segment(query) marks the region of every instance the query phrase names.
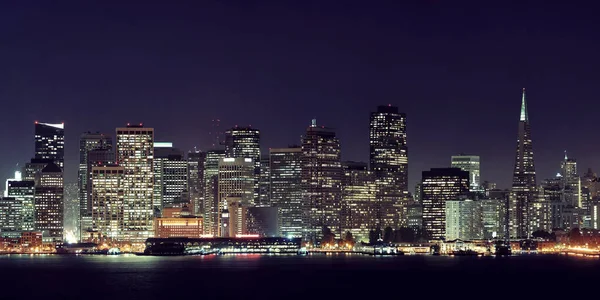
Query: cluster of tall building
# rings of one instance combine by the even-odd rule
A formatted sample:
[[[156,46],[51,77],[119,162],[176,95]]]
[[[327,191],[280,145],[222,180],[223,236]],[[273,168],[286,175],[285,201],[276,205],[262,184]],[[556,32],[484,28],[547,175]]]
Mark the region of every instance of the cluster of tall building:
[[[449,168],[437,168],[425,171],[413,194],[408,192],[408,157],[406,116],[393,106],[379,106],[370,116],[369,144],[370,154],[368,162],[343,161],[341,144],[334,129],[323,126],[312,120],[298,144],[282,148],[269,148],[268,153],[261,153],[261,133],[257,128],[236,126],[221,133],[217,121],[211,150],[184,152],[169,142],[154,141],[154,129],[136,123],[115,129],[115,135],[87,132],[81,135],[79,149],[77,239],[84,241],[107,241],[121,243],[139,243],[150,237],[207,236],[233,237],[246,235],[300,237],[310,242],[318,242],[327,231],[342,239],[348,233],[358,240],[368,240],[376,229],[410,227],[423,238],[429,240],[512,238],[528,238],[536,231],[585,227],[597,229],[600,225],[600,179],[590,170],[583,178],[578,175],[576,161],[565,154],[557,176],[537,184],[533,155],[533,147],[525,94],[523,89],[512,189],[497,190],[494,183],[480,182],[480,156],[460,154],[451,157]],[[40,231],[50,240],[63,242],[65,209],[64,190],[64,124],[35,123],[35,155],[14,178],[7,181],[5,194],[0,200],[0,232]]]

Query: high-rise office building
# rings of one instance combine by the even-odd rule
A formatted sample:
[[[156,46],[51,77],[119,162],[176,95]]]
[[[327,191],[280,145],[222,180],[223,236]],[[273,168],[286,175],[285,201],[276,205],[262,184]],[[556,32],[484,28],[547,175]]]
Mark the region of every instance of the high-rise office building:
[[[35,121],[35,159],[50,159],[60,167],[64,169],[64,123],[56,124],[42,123]]]
[[[13,231],[20,231],[23,227],[23,208],[22,201],[16,198],[12,197],[4,197],[0,196],[0,232]]]
[[[263,207],[271,207],[270,194],[270,155],[262,155],[260,162],[260,170],[259,193],[259,201],[255,205]]]
[[[218,225],[218,235],[223,237],[228,236],[228,232],[235,232],[240,235],[241,226],[237,226],[236,229],[229,229],[233,223],[242,221],[246,217],[241,215],[241,207],[253,207],[254,195],[254,161],[250,158],[223,158],[219,160],[218,170]],[[228,219],[230,224],[223,219]],[[229,207],[233,203],[235,207]]]
[[[204,191],[203,166],[206,153],[194,150],[187,153],[188,183],[189,196],[190,204],[190,208],[193,215],[197,215],[204,216],[204,210],[202,204],[204,200]]]
[[[510,222],[510,236],[516,238],[525,238],[529,236],[531,232],[529,227],[530,223],[530,206],[536,199],[537,195],[536,178],[530,125],[526,100],[525,89],[523,89],[522,99],[518,131],[518,137],[515,164],[513,176],[512,190],[510,198],[509,208]]]
[[[470,191],[475,192],[481,190],[480,177],[480,158],[479,156],[460,154],[461,155],[451,156],[451,168],[459,168],[464,171],[469,171]]]
[[[108,239],[112,242],[120,242],[127,239],[125,224],[125,211],[124,190],[125,168],[121,166],[111,165],[105,165],[103,166],[94,166],[90,171],[92,175],[90,179],[91,192],[90,201],[92,204],[92,210],[91,214],[93,230],[98,232],[102,238]]]
[[[176,205],[189,204],[188,183],[188,162],[184,160],[183,153],[178,149],[173,147],[172,143],[164,142],[154,142],[154,159],[153,163],[154,175],[154,209],[160,211],[165,207]]]
[[[225,145],[226,157],[233,158],[251,158],[255,165],[254,174],[254,204],[260,204],[259,193],[260,195],[260,186],[259,188],[260,180],[261,163],[260,144],[260,130],[249,127],[239,127],[237,126],[230,129],[225,132]]]
[[[508,191],[496,190],[492,190],[485,198],[480,200],[482,208],[483,235],[485,239],[501,238],[505,238],[508,231],[507,213],[509,193]]]
[[[463,240],[475,240],[483,238],[482,207],[481,202],[466,198],[463,199],[449,200],[445,202],[445,218],[446,222],[445,235],[445,239],[449,241],[458,239]]]
[[[421,183],[417,183],[415,186],[415,192],[414,190],[413,200],[418,203],[421,203],[422,191],[422,187]]]
[[[423,216],[423,228],[427,237],[431,240],[439,240],[445,237],[446,222],[445,215],[446,201],[457,200],[469,191],[469,172],[456,168],[432,168],[431,171],[422,171],[422,194]]]
[[[577,163],[576,159],[568,157],[565,150],[565,155],[564,159],[561,163],[561,173],[563,181],[565,202],[575,207],[582,208],[581,191],[581,178],[577,172]]]
[[[220,160],[225,157],[225,150],[208,150],[202,165],[202,169],[204,189],[204,200],[202,204],[203,210],[203,218],[204,232],[205,234],[216,235],[218,234],[218,208],[219,204],[218,187],[219,163]]]
[[[359,241],[369,242],[369,231],[375,229],[378,223],[377,217],[379,203],[376,200],[376,193],[377,189],[375,177],[372,171],[368,171],[368,163],[346,161],[342,163],[342,194],[341,219],[342,235],[350,232],[353,238]]]
[[[270,197],[272,206],[277,207],[279,211],[279,217],[281,236],[302,237],[303,221],[302,216],[302,186],[301,169],[302,149],[298,146],[286,148],[270,148]]]
[[[64,193],[63,170],[56,164],[50,161],[40,172],[36,174],[37,179],[36,183],[34,200],[35,216],[35,229],[39,231],[47,231],[49,235],[55,242],[63,242],[64,218]]]
[[[79,208],[79,219],[89,217],[91,213],[90,208],[92,207],[88,202],[89,191],[88,190],[88,181],[90,177],[90,170],[88,169],[88,165],[95,165],[89,163],[91,162],[88,158],[89,151],[105,151],[110,152],[113,157],[115,152],[112,152],[113,143],[111,137],[107,135],[98,132],[94,133],[90,132],[85,132],[80,136],[79,147],[79,167],[78,174]]]
[[[87,151],[86,160],[86,171],[87,171],[85,183],[86,183],[86,196],[85,206],[82,207],[80,202],[80,217],[79,232],[81,241],[88,236],[87,232],[93,232],[92,215],[92,202],[87,200],[91,198],[92,188],[91,181],[92,173],[91,171],[93,167],[111,165],[116,164],[116,161],[114,149],[94,149]]]
[[[322,237],[323,228],[329,228],[337,237],[341,237],[340,217],[341,201],[341,147],[334,130],[323,126],[317,126],[314,118],[302,140],[302,162],[301,166],[302,172],[303,199],[305,226],[305,238],[314,243]]]
[[[21,202],[22,208],[22,221],[20,230],[25,231],[31,231],[35,230],[35,209],[34,205],[35,187],[35,181],[31,180],[21,180],[17,181],[10,181],[7,183],[8,187],[8,197],[12,197]]]
[[[153,168],[154,146],[154,129],[145,127],[142,124],[138,125],[131,125],[116,129],[116,156],[118,164],[124,168],[123,190],[124,196],[124,239],[133,242],[143,242],[149,237],[153,237],[153,222],[154,212],[153,208],[154,188],[154,175]]]
[[[374,172],[378,186],[378,214],[377,219],[380,223],[381,229],[390,226],[394,228],[405,222],[405,216],[401,216],[402,208],[401,206],[408,201],[408,157],[406,123],[406,115],[399,112],[398,108],[390,105],[386,106],[378,106],[377,111],[371,113],[370,120],[370,170]]]

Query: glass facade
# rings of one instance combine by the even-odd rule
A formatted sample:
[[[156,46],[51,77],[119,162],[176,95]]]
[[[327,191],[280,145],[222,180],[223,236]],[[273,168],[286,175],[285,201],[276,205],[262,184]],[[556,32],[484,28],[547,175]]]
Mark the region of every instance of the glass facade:
[[[64,124],[52,124],[35,122],[35,159],[50,159],[60,167],[64,169]]]
[[[8,196],[12,197],[21,202],[22,208],[21,216],[22,216],[21,228],[17,229],[23,231],[31,231],[35,230],[35,210],[34,206],[35,188],[35,182],[31,180],[26,180],[22,181],[8,181]]]
[[[117,163],[124,168],[123,190],[124,196],[124,239],[133,242],[142,242],[149,237],[153,237],[153,222],[154,212],[153,208],[154,190],[154,174],[153,170],[154,150],[154,128],[147,128],[141,126],[130,126],[116,129],[116,153]]]
[[[220,158],[218,166],[218,231],[217,236],[227,236],[227,222],[222,219],[228,217],[227,213],[233,214],[233,207],[230,209],[228,204],[233,203],[242,207],[247,207],[254,206],[254,170],[255,162],[250,158]],[[244,217],[241,212],[235,216]],[[235,222],[244,224],[244,222]]]
[[[341,150],[340,143],[333,130],[316,124],[316,120],[313,120],[312,125],[308,127],[305,135],[302,140],[302,159],[301,164],[302,176],[305,235],[306,239],[315,242],[322,237],[323,228],[328,227],[337,237],[341,236],[340,216],[341,204],[341,177],[342,173],[341,164]]]
[[[255,166],[254,173],[254,203],[260,204],[259,193],[260,195],[260,186],[259,188],[260,180],[261,163],[260,140],[260,130],[249,127],[235,127],[230,129],[225,132],[225,149],[226,157],[233,158],[251,158]]]
[[[101,236],[107,238],[111,241],[118,242],[126,240],[125,227],[124,218],[125,220],[125,214],[124,210],[125,206],[123,184],[125,177],[125,168],[120,166],[97,166],[91,168],[91,183],[92,221],[92,226],[93,230],[99,232]]]
[[[298,147],[290,148],[274,148],[270,149],[270,194],[271,204],[279,209],[279,218],[281,235],[285,237],[302,237],[303,222],[302,215],[302,186],[301,169],[302,149]]]
[[[427,237],[431,240],[440,240],[444,238],[446,225],[445,215],[446,202],[458,199],[469,191],[469,173],[456,168],[434,168],[429,171],[422,171],[422,194],[423,216],[423,228]]]
[[[204,193],[204,200],[202,205],[203,209],[204,225],[204,231],[206,234],[217,235],[218,231],[218,203],[219,198],[218,193],[218,185],[219,163],[220,159],[225,157],[225,151],[221,150],[210,150],[206,152],[206,156],[203,162],[201,171],[203,175]]]
[[[62,169],[54,163],[50,163],[35,176],[38,178],[35,190],[34,202],[35,214],[35,229],[39,231],[47,231],[54,241],[59,242],[63,242],[64,218],[64,186]]]
[[[459,168],[464,171],[468,171],[470,176],[469,178],[470,182],[470,191],[476,192],[481,190],[480,179],[480,157],[471,155],[459,155],[451,157],[451,168]]]
[[[379,202],[376,199],[376,194],[377,188],[374,173],[368,170],[368,164],[359,162],[344,162],[342,165],[342,195],[341,218],[342,235],[350,232],[356,241],[360,241],[369,242],[369,231],[375,229],[379,223],[377,216]]]
[[[369,141],[370,147],[370,170],[374,173],[377,180],[378,190],[378,215],[376,219],[380,224],[382,228],[389,226],[395,228],[405,223],[405,216],[401,216],[402,209],[402,205],[408,201],[408,156],[406,126],[406,115],[399,112],[397,107],[390,106],[379,106],[376,112],[371,112]]]

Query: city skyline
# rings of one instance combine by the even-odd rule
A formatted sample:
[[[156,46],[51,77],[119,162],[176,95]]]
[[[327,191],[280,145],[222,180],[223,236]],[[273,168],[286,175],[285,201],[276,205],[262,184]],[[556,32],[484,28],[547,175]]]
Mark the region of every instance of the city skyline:
[[[210,144],[211,119],[220,118],[221,128],[250,125],[261,130],[262,151],[298,143],[306,123],[314,117],[335,130],[341,142],[343,160],[368,161],[368,117],[377,105],[393,104],[407,115],[409,162],[409,192],[420,179],[420,171],[447,166],[449,156],[463,153],[481,156],[481,179],[496,182],[503,188],[510,187],[513,163],[515,121],[520,88],[527,87],[539,178],[549,178],[559,170],[553,162],[566,150],[578,160],[580,171],[600,166],[600,159],[584,141],[594,121],[593,109],[587,109],[594,104],[598,42],[594,35],[598,28],[591,8],[546,4],[543,11],[529,3],[494,8],[476,4],[462,7],[436,1],[366,7],[351,2],[342,8],[325,2],[314,7],[306,6],[255,4],[244,10],[227,3],[140,7],[124,3],[118,12],[88,3],[68,3],[40,8],[40,4],[2,4],[1,14],[7,39],[0,51],[3,66],[0,75],[7,82],[0,91],[5,111],[19,112],[4,116],[2,136],[12,144],[0,150],[0,175],[10,179],[17,163],[21,166],[33,156],[31,144],[32,121],[65,123],[66,182],[76,182],[78,136],[85,131],[112,133],[117,126],[140,121],[156,129],[157,140],[169,140],[185,152],[196,146],[204,151]],[[111,108],[86,114],[81,111],[92,102]],[[310,26],[303,26],[309,15]],[[557,144],[554,134],[562,137]]]

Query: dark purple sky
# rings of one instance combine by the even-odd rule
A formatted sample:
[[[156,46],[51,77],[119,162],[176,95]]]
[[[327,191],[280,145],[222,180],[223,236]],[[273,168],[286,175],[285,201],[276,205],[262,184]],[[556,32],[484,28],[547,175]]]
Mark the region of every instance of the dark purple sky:
[[[210,119],[220,117],[224,126],[249,124],[262,130],[264,149],[296,143],[313,116],[321,124],[336,128],[342,142],[343,159],[368,161],[368,115],[377,105],[391,103],[407,113],[410,183],[418,182],[424,169],[447,166],[451,155],[464,151],[482,156],[482,177],[508,188],[514,163],[521,88],[527,87],[538,179],[554,176],[565,148],[580,162],[580,170],[600,166],[595,127],[598,114],[598,84],[600,80],[600,28],[595,7],[560,5],[515,1],[515,6],[503,1],[412,1],[267,1],[252,5],[246,1],[191,1],[187,4],[153,4],[148,1],[17,1],[0,3],[0,78],[1,122],[0,175],[10,177],[16,163],[23,163],[33,156],[33,121],[66,122],[67,181],[76,181],[78,135],[87,130],[114,133],[114,128],[129,122],[142,122],[155,129],[157,140],[171,140],[181,149],[207,148]]]

